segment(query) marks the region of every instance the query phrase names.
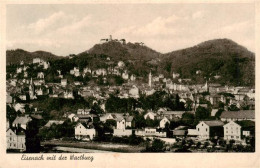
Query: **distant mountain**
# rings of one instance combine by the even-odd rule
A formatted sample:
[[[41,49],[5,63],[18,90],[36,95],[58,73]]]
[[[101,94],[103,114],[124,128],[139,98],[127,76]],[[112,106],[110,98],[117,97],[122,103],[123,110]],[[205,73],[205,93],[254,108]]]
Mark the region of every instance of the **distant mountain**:
[[[204,76],[207,80],[216,81],[223,83],[227,83],[239,85],[254,85],[255,79],[255,54],[249,51],[244,47],[228,39],[215,39],[217,40],[212,40],[201,43],[193,47],[172,52],[165,54],[160,57],[162,63],[160,68],[170,75],[174,72],[180,74],[182,78],[191,78],[199,82],[205,82]],[[221,76],[217,81],[214,76]],[[195,73],[200,70],[202,74],[197,74]]]
[[[25,63],[31,63],[34,58],[40,58],[46,61],[49,61],[63,58],[64,57],[57,56],[49,52],[41,51],[29,52],[21,49],[18,49],[14,50],[7,50],[6,53],[6,61],[7,65],[12,64],[19,64],[22,59]]]

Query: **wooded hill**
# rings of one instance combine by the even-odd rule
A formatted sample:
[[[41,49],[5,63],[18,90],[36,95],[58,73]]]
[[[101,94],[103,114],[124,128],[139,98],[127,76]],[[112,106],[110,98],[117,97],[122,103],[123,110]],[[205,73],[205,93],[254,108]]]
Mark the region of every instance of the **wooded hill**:
[[[93,68],[98,68],[105,67],[109,64],[116,65],[118,61],[124,61],[129,72],[141,77],[146,77],[151,69],[154,75],[161,73],[171,78],[173,72],[179,73],[181,78],[190,78],[197,83],[203,83],[207,80],[223,84],[240,85],[254,86],[255,82],[255,54],[249,51],[244,47],[228,39],[216,39],[201,43],[193,47],[162,54],[145,46],[138,44],[128,43],[124,45],[118,42],[113,41],[102,44],[96,44],[90,49],[77,55],[75,55],[73,59],[61,59],[67,57],[60,57],[47,52],[41,51],[33,52],[31,53],[20,49],[7,51],[7,64],[16,64],[23,60],[27,63],[32,61],[32,59],[38,57],[50,61],[55,64],[55,62],[62,66],[62,62],[66,62],[66,66],[78,66],[82,68],[85,66],[89,66]],[[71,69],[74,67],[68,67],[65,69]],[[196,71],[202,72],[197,75]],[[217,80],[214,76],[218,76]],[[107,59],[109,56],[110,60]]]

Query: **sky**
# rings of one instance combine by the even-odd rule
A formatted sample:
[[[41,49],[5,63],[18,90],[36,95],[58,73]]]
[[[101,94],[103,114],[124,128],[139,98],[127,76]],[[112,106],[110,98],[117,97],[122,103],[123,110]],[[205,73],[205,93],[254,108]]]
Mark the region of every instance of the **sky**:
[[[6,27],[7,49],[15,49],[20,48],[31,52],[41,50],[51,52],[56,55],[65,56],[71,54],[77,54],[87,50],[100,42],[100,39],[107,38],[111,35],[116,39],[126,39],[126,42],[144,42],[145,45],[161,53],[165,53],[193,46],[208,40],[223,38],[228,38],[244,46],[251,51],[255,52],[255,19],[255,11],[253,3],[233,4],[229,3],[223,4],[182,4],[172,3],[170,4],[73,4],[66,4],[62,5],[50,4],[41,5],[37,4],[28,5],[16,4],[9,4],[7,7],[6,20]]]

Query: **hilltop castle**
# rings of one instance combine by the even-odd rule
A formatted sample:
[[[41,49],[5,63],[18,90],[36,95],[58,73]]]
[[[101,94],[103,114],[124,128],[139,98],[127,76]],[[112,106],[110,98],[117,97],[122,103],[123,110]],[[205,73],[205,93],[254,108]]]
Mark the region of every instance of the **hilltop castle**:
[[[124,45],[126,44],[126,40],[124,39],[119,39],[121,40],[116,39],[112,39],[112,35],[110,35],[109,38],[105,39],[100,39],[100,44],[106,43],[112,41],[119,42]]]

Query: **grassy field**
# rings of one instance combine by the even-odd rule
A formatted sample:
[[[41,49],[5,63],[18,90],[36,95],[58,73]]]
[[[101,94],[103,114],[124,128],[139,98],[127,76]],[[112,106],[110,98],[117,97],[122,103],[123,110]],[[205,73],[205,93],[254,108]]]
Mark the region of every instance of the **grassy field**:
[[[100,150],[117,152],[134,153],[138,153],[145,149],[145,147],[143,146],[133,146],[125,144],[106,143],[105,142],[99,143],[101,142],[85,142],[73,141],[55,140],[49,140],[51,141],[47,141],[41,142],[41,145],[46,146],[54,146],[73,147],[78,148],[91,149]]]

